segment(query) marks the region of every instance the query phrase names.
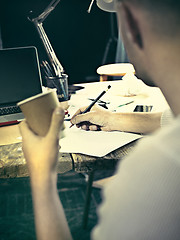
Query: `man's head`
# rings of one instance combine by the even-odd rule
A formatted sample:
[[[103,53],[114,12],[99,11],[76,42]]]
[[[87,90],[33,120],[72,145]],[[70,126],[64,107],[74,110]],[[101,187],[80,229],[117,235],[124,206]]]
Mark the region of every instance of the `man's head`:
[[[135,67],[138,76],[147,82],[150,83],[151,80],[155,80],[155,72],[157,75],[157,67],[159,64],[159,68],[163,68],[162,62],[164,58],[164,68],[167,68],[167,60],[172,61],[176,54],[176,45],[178,49],[178,47],[180,40],[180,0],[96,0],[100,6],[105,1],[107,5],[102,7],[106,10],[108,10],[109,1],[111,2],[111,5],[117,13],[121,33],[129,58]],[[159,84],[156,80],[154,84]]]
[[[147,14],[149,14],[149,19],[152,23],[156,22],[156,24],[153,24],[154,29],[156,28],[154,27],[159,27],[161,28],[157,28],[159,32],[164,32],[166,34],[174,32],[175,28],[180,26],[180,0],[96,0],[97,2],[98,7],[105,11],[112,12],[117,12],[118,14],[118,5],[122,3],[123,4],[129,4],[137,8],[139,8],[143,11],[146,11]]]

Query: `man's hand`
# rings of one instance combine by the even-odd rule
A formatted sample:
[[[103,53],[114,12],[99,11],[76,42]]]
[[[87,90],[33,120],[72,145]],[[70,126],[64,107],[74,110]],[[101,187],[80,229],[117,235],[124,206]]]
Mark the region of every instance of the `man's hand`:
[[[97,131],[98,130],[109,131],[113,130],[111,129],[111,125],[112,113],[111,112],[97,105],[94,105],[91,110],[91,111],[84,114],[81,114],[87,107],[88,106],[80,108],[74,115],[71,120],[71,123],[77,125],[75,126],[80,127],[85,130]]]
[[[57,240],[61,239],[66,240],[70,240],[72,239],[71,235],[57,190],[57,186],[56,184],[57,180],[56,165],[58,157],[59,147],[59,134],[62,127],[64,116],[64,110],[59,107],[53,112],[50,128],[46,136],[42,137],[38,136],[31,131],[26,121],[23,121],[20,125],[20,131],[22,135],[23,141],[23,149],[26,160],[28,165],[31,182],[33,201],[37,239],[45,240],[50,239]]]
[[[31,131],[26,121],[24,121],[19,125],[23,141],[23,150],[28,166],[30,175],[32,180],[38,181],[41,180],[43,181],[51,173],[56,171],[56,165],[58,156],[59,148],[59,139],[60,131],[62,127],[64,116],[64,110],[61,109],[63,108],[57,108],[54,112],[52,116],[51,124],[48,132],[46,136],[42,137],[38,136]]]
[[[97,105],[94,105],[91,110],[91,111],[84,114],[80,114],[86,109],[86,107],[80,108],[74,115],[71,120],[71,124],[76,124],[77,127],[80,127],[85,130],[90,130],[94,131],[98,130],[109,131],[120,131],[136,133],[143,133],[147,134],[152,132],[160,127],[160,121],[162,113],[160,112],[143,112],[145,113],[139,112],[121,112],[115,113],[117,112],[111,112]]]

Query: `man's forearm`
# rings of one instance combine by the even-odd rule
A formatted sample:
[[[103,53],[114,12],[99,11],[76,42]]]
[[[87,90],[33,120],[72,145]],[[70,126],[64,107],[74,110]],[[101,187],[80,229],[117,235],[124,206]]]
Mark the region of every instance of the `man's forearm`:
[[[72,239],[66,219],[63,208],[58,195],[56,184],[56,173],[54,173],[49,177],[41,178],[41,180],[39,181],[31,179],[31,182],[33,198],[34,206],[35,220],[37,239],[40,240],[47,240],[51,239],[56,240],[70,240]]]
[[[160,126],[160,121],[162,113],[159,112],[155,113],[138,113],[132,112],[134,113],[114,113],[112,114],[111,129],[112,130],[124,131],[138,133],[150,133],[159,128]]]

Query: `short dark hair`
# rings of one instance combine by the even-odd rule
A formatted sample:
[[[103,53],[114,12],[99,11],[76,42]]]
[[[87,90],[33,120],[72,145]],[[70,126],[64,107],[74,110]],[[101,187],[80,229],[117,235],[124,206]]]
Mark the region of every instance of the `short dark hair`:
[[[180,34],[180,0],[117,0],[117,2],[128,2],[145,10],[148,15],[149,15],[149,19],[152,23],[152,25],[154,29],[158,29],[158,33],[160,31],[167,34],[165,35],[174,34]]]
[[[158,9],[156,10],[162,9],[173,10],[177,11],[176,10],[180,12],[180,8],[179,10],[180,4],[180,0],[115,0],[118,2],[132,2],[130,3],[139,4],[137,5],[141,6],[151,9]]]

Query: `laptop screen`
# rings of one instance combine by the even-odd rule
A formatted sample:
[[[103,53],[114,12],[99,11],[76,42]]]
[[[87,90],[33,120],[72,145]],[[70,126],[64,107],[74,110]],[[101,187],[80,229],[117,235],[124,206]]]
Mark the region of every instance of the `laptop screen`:
[[[0,50],[0,106],[7,106],[13,104],[15,104],[20,101],[37,94],[42,92],[42,84],[39,66],[37,51],[35,47],[23,47],[19,48],[13,48]]]

